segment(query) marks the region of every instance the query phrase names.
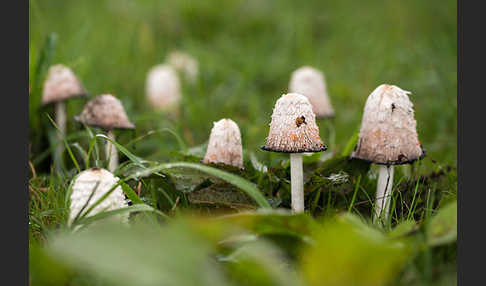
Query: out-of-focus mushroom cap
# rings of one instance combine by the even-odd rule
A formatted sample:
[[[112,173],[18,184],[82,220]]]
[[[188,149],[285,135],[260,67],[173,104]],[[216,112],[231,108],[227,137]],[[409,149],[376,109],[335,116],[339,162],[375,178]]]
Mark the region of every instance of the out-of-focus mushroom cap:
[[[197,78],[199,71],[199,67],[198,63],[196,59],[190,55],[184,52],[178,51],[172,51],[167,57],[167,63],[172,66],[176,70],[184,74],[189,81],[194,82]]]
[[[101,128],[105,130],[120,129],[134,129],[135,125],[131,122],[130,122],[121,102],[116,98],[109,94],[104,94],[94,98],[86,103],[82,112],[79,116],[75,117],[76,120],[88,125]]]
[[[211,132],[206,153],[203,160],[204,164],[213,163],[223,163],[227,165],[231,165],[243,169],[243,155],[240,131],[238,125],[230,119],[222,119],[216,122],[215,121]]]
[[[150,104],[157,109],[161,110],[170,109],[178,104],[181,98],[180,83],[177,73],[170,65],[164,64],[155,66],[148,73],[146,81],[146,95]]]
[[[91,168],[80,173],[76,178],[72,188],[70,208],[69,223],[71,223],[79,212],[87,202],[89,198],[88,205],[83,209],[85,211],[105,194],[120,180],[107,170],[99,168]],[[110,195],[94,208],[87,216],[91,216],[104,211],[114,210],[128,206],[125,201],[125,197],[123,192],[121,186],[117,186]],[[124,222],[127,222],[128,218],[128,213],[116,216]],[[94,193],[90,200],[90,197],[94,190]]]
[[[42,102],[43,105],[65,100],[76,97],[83,96],[87,95],[85,90],[80,82],[72,71],[67,67],[63,65],[59,64],[50,67],[43,87]]]
[[[379,164],[389,165],[410,163],[425,156],[425,152],[418,138],[414,116],[413,105],[408,96],[409,91],[405,91],[394,85],[382,84],[373,91],[369,96],[365,105],[358,142],[351,157]]]
[[[289,93],[281,96],[276,103],[273,111],[269,134],[266,140],[266,145],[261,149],[268,151],[292,153],[315,152],[325,151],[328,148],[323,144],[319,135],[319,129],[315,121],[315,116],[308,98],[302,95],[295,93]]]
[[[289,85],[289,92],[302,94],[308,98],[311,104],[316,117],[321,118],[334,117],[334,111],[329,97],[327,91],[324,74],[320,71],[309,66],[303,66],[292,73]]]

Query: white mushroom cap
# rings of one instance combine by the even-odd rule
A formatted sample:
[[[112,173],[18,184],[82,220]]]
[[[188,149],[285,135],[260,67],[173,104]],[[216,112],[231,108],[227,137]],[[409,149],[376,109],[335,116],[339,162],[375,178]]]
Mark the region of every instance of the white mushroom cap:
[[[213,163],[223,163],[227,165],[231,165],[239,168],[243,168],[243,158],[241,136],[238,125],[230,119],[222,119],[216,122],[215,121],[211,132],[206,153],[203,160],[204,164]]]
[[[315,116],[308,98],[302,95],[295,93],[283,94],[277,101],[273,110],[272,119],[270,125],[270,130],[266,141],[266,145],[261,148],[264,150],[269,151],[293,153],[314,152],[324,151],[328,148],[323,144],[319,135],[319,129],[315,121]]]
[[[186,78],[190,82],[194,82],[197,78],[199,72],[199,68],[198,63],[196,59],[190,55],[184,52],[178,51],[172,51],[168,56],[166,61],[170,65],[176,70],[184,74]]]
[[[99,127],[106,130],[111,130],[116,128],[121,129],[134,129],[135,125],[129,120],[127,115],[120,100],[109,94],[104,94],[96,97],[86,103],[82,112],[78,117],[75,117],[75,119],[91,126]]]
[[[309,100],[317,117],[322,118],[334,116],[334,111],[329,97],[328,97],[324,74],[320,71],[309,66],[303,66],[292,73],[289,85],[289,92],[294,93],[298,93],[306,96]]]
[[[107,170],[99,168],[91,168],[80,173],[77,177],[72,187],[72,192],[70,198],[71,202],[70,207],[69,223],[70,225],[89,199],[87,206],[84,208],[83,213],[84,212],[102,197],[120,180]],[[101,212],[114,210],[128,206],[125,201],[125,197],[123,192],[121,186],[117,186],[111,193],[110,195],[94,208],[90,212],[87,216],[92,216]],[[123,223],[128,221],[128,213],[115,216],[116,219],[120,219]],[[89,198],[94,191],[93,195],[90,200]]]
[[[375,163],[388,165],[409,163],[424,157],[425,153],[419,140],[416,128],[416,121],[414,117],[413,105],[408,96],[411,92],[405,91],[394,85],[382,84],[375,89],[369,96],[365,105],[358,142],[351,157],[361,159]]]
[[[153,67],[148,73],[146,81],[146,95],[150,104],[159,110],[170,109],[179,103],[181,98],[180,83],[177,73],[170,65],[162,64]]]
[[[50,67],[43,87],[42,104],[47,104],[65,100],[70,98],[82,96],[86,96],[86,91],[82,86],[80,82],[72,71],[67,67],[63,65],[59,64]]]

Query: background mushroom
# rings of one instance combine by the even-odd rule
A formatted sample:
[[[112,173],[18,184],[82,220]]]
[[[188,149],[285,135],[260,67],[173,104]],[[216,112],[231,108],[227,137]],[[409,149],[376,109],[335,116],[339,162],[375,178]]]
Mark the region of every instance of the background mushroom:
[[[75,119],[87,125],[101,128],[107,132],[107,135],[110,139],[115,140],[114,129],[134,129],[135,125],[131,122],[130,122],[121,102],[116,98],[109,94],[105,94],[98,96],[86,103],[81,114],[77,117]],[[118,153],[116,148],[112,143],[107,140],[106,145],[106,157],[109,158],[109,165],[108,169],[112,172],[118,167]]]
[[[53,103],[55,106],[55,121],[61,134],[58,134],[59,142],[66,131],[66,108],[65,101],[71,98],[88,95],[73,72],[67,67],[61,64],[57,64],[50,67],[48,71],[46,79],[43,86],[42,97],[42,104],[47,105]],[[63,144],[59,143],[54,154],[57,163],[61,163],[61,157],[63,150]]]
[[[292,73],[289,85],[289,92],[302,94],[308,98],[312,106],[312,109],[317,118],[328,118],[334,116],[334,111],[329,97],[327,91],[324,74],[320,71],[310,66],[303,66],[296,70]]]
[[[243,159],[241,137],[240,131],[238,125],[230,119],[222,119],[216,122],[215,121],[211,132],[206,153],[203,160],[204,164],[213,163],[222,163],[243,169]]]
[[[384,209],[384,219],[388,218],[390,200],[392,188],[394,169],[393,165],[410,163],[425,156],[425,153],[418,138],[414,116],[413,105],[408,97],[409,91],[405,91],[394,85],[382,84],[375,89],[369,96],[365,105],[358,141],[354,151],[351,156],[360,159],[379,164],[379,173],[376,196],[374,216],[375,220],[381,217]]]
[[[196,59],[190,55],[184,52],[180,51],[172,51],[167,57],[166,62],[170,65],[177,71],[183,74],[188,81],[192,83],[196,81],[198,75],[199,69],[198,63]]]
[[[181,98],[180,83],[177,73],[174,68],[167,64],[162,64],[153,67],[148,73],[146,81],[146,95],[149,102],[152,106],[159,110],[166,110],[171,109],[178,105]]]
[[[71,224],[78,215],[80,211],[85,211],[92,205],[102,197],[120,180],[107,170],[99,168],[91,168],[80,173],[76,178],[72,188],[70,207],[69,224]],[[125,200],[125,196],[120,186],[117,186],[110,195],[99,204],[91,210],[88,216],[94,215],[103,211],[107,211],[114,210],[128,206]],[[127,222],[128,220],[128,213],[116,216],[122,221]]]
[[[295,93],[289,93],[281,96],[276,103],[273,111],[269,134],[266,140],[266,145],[261,148],[267,151],[290,153],[291,177],[291,190],[292,210],[296,212],[304,212],[304,207],[303,174],[302,157],[302,153],[307,152],[319,152],[328,149],[322,142],[319,133],[319,129],[315,121],[315,115],[309,100],[305,96]]]

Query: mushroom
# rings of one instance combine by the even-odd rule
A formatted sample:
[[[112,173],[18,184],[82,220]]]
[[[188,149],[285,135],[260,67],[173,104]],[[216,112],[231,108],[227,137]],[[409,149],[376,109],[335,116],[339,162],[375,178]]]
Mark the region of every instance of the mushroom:
[[[295,93],[283,94],[277,101],[273,110],[272,119],[270,125],[269,135],[266,140],[266,145],[260,148],[267,151],[290,153],[291,179],[291,204],[293,212],[304,212],[304,201],[303,178],[302,153],[307,152],[317,152],[324,151],[328,148],[323,144],[319,135],[319,129],[315,121],[315,115],[309,100],[305,96]]]
[[[66,131],[66,110],[65,101],[72,98],[83,96],[87,96],[87,93],[73,72],[67,67],[61,64],[57,64],[50,67],[48,71],[46,79],[43,86],[42,101],[43,106],[53,103],[55,104],[55,122],[60,132],[59,134],[59,142]],[[61,158],[63,150],[63,145],[59,143],[55,153],[55,158]]]
[[[85,211],[113,188],[114,185],[118,182],[119,178],[115,177],[112,173],[104,169],[98,168],[91,168],[80,173],[76,178],[72,186],[72,192],[70,196],[70,205],[69,224],[71,224],[81,211]],[[125,196],[122,190],[121,186],[117,186],[103,201],[91,210],[88,216],[91,216],[106,210],[107,211],[114,210],[128,206],[125,200]],[[120,220],[126,223],[128,220],[128,214],[117,215]]]
[[[310,66],[303,66],[293,72],[291,78],[289,85],[289,92],[302,94],[307,97],[312,105],[312,108],[317,118],[329,118],[334,116],[334,111],[327,93],[327,91],[324,74],[320,71]]]
[[[105,94],[98,96],[86,103],[82,112],[79,116],[75,117],[76,120],[90,126],[101,128],[107,132],[107,136],[112,140],[115,141],[114,129],[134,129],[135,125],[131,122],[129,120],[120,100],[109,94]],[[106,157],[109,158],[109,165],[108,169],[112,172],[118,167],[118,153],[115,146],[108,140],[106,143]]]
[[[206,164],[213,163],[222,163],[243,169],[243,159],[241,137],[240,131],[238,126],[232,119],[222,119],[216,122],[215,121],[211,132],[206,153],[202,162]]]
[[[181,99],[180,82],[176,71],[169,64],[162,64],[153,67],[148,73],[146,81],[146,87],[145,87],[147,99],[152,106],[159,110],[167,110],[171,109],[177,105]]]
[[[188,81],[192,83],[196,81],[198,74],[198,63],[196,59],[190,55],[184,52],[180,51],[172,51],[167,57],[166,62],[170,65],[177,71],[183,74]]]
[[[378,179],[374,215],[375,222],[384,212],[384,218],[387,219],[389,211],[389,202],[391,195],[393,181],[394,165],[410,163],[425,156],[425,152],[418,138],[414,116],[413,106],[408,96],[411,92],[405,91],[394,85],[382,84],[375,89],[369,96],[365,105],[358,141],[354,151],[351,155],[351,157],[379,164],[379,175]]]

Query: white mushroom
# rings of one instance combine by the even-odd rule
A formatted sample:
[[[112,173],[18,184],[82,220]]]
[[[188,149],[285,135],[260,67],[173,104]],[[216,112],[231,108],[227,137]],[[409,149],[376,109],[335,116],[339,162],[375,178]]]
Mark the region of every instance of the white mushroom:
[[[199,71],[199,67],[198,63],[196,59],[190,55],[184,52],[180,51],[172,51],[167,57],[166,62],[179,72],[182,73],[189,82],[193,83],[196,81]]]
[[[145,89],[147,98],[150,104],[158,110],[169,110],[175,108],[179,104],[181,97],[180,82],[177,73],[174,68],[167,64],[164,64],[155,66],[148,72]]]
[[[217,122],[215,122],[211,132],[206,153],[203,160],[204,164],[213,163],[222,163],[240,168],[243,168],[243,157],[240,131],[238,125],[230,119],[222,119]]]

